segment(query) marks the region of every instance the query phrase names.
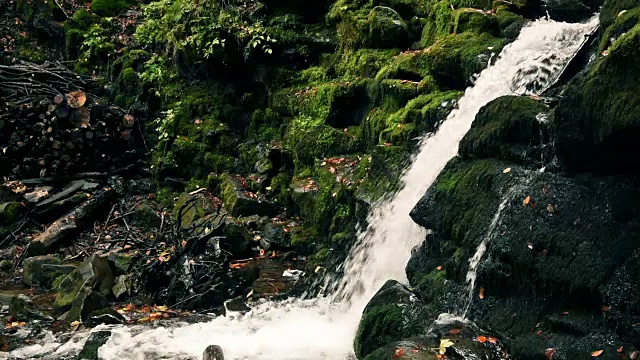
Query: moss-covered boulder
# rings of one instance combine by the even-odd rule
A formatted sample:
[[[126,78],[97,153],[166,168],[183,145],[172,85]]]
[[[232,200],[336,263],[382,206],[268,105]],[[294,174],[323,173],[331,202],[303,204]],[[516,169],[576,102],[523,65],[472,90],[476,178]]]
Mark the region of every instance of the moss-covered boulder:
[[[83,307],[86,299],[92,299],[95,297],[110,298],[113,282],[113,274],[111,266],[107,258],[94,255],[86,260],[78,266],[78,268],[62,279],[58,285],[54,306],[60,309],[67,309],[76,305],[81,308]]]
[[[562,100],[556,110],[556,128],[557,136],[556,147],[559,159],[566,168],[573,171],[590,171],[598,173],[625,172],[637,173],[640,165],[640,157],[631,155],[637,153],[637,144],[640,138],[640,105],[635,96],[640,90],[640,84],[637,80],[637,75],[640,71],[640,64],[637,60],[640,56],[640,23],[617,39],[607,50],[608,56],[600,55],[594,65],[573,81],[569,85]]]
[[[463,89],[472,84],[473,80],[472,75],[480,73],[483,69],[487,67],[491,58],[491,54],[498,54],[501,50],[504,44],[504,40],[494,37],[487,33],[479,35],[468,32],[460,34],[447,36],[442,39],[431,47],[428,58],[428,65],[431,74],[439,85],[445,89]]]
[[[0,225],[10,225],[17,221],[24,211],[24,207],[18,202],[9,202],[5,203],[0,203]]]
[[[73,271],[76,267],[73,265],[61,265],[61,260],[59,257],[52,255],[47,255],[45,256],[38,256],[25,259],[23,263],[23,282],[30,286],[38,286],[46,288],[50,287],[54,282],[58,278],[66,275]]]
[[[419,334],[428,326],[420,315],[419,311],[420,307],[416,296],[407,288],[396,281],[390,280],[377,292],[368,304],[363,313],[356,336],[354,344],[355,353],[358,358],[364,358],[376,349],[398,340]]]
[[[401,48],[407,45],[408,39],[408,34],[407,25],[397,11],[392,8],[383,6],[375,6],[371,11],[367,20],[369,24],[369,39],[368,43],[373,47],[386,48]]]
[[[583,20],[593,14],[597,11],[598,6],[594,4],[594,9],[591,8],[583,2],[576,0],[546,0],[544,3],[547,10],[552,19],[559,21],[576,22]]]
[[[224,174],[221,178],[221,182],[220,186],[222,197],[226,211],[234,217],[255,215],[272,217],[276,215],[278,207],[274,203],[268,200],[262,195],[258,195],[252,192],[245,190],[241,180],[228,174]]]
[[[496,158],[523,164],[535,163],[542,166],[539,162],[551,161],[551,141],[548,128],[550,120],[546,114],[549,110],[546,105],[528,97],[506,96],[498,98],[480,109],[471,128],[460,144],[460,156],[467,158]],[[545,144],[548,149],[545,154]]]

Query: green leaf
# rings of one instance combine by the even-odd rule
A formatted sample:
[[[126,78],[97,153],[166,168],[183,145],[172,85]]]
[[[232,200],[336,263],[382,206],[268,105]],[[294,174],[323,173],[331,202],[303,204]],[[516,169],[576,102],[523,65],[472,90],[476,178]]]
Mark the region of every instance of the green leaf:
[[[440,345],[438,349],[439,350],[439,354],[444,355],[446,352],[447,348],[455,344],[454,343],[454,342],[449,339],[441,339],[440,341]]]

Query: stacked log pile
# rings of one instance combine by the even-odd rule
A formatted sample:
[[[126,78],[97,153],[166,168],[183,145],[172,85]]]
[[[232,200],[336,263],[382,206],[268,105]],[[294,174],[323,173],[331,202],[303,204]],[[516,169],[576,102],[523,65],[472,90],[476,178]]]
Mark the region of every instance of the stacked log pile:
[[[90,86],[84,79],[60,66],[51,64],[39,65],[24,63],[16,66],[0,66],[0,97],[3,102],[0,111],[0,176],[11,179],[69,175],[79,172],[107,172],[124,167],[137,159],[136,148],[142,140],[140,128],[135,118],[120,108],[103,103],[100,99],[83,90]]]

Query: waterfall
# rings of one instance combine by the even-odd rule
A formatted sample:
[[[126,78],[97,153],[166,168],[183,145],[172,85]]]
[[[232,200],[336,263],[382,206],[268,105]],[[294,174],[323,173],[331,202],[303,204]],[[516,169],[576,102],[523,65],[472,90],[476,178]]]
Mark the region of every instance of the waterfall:
[[[388,200],[375,205],[368,216],[368,227],[360,232],[359,238],[344,266],[345,272],[334,297],[302,300],[294,299],[278,302],[266,301],[254,307],[251,312],[238,318],[219,317],[209,322],[193,324],[175,324],[152,328],[140,326],[100,326],[112,330],[112,337],[99,350],[100,359],[199,359],[207,346],[213,344],[221,346],[227,359],[334,360],[353,358],[352,344],[364,306],[387,279],[406,281],[404,269],[413,247],[424,241],[426,232],[411,220],[409,212],[426,191],[449,160],[457,154],[459,142],[469,129],[479,109],[499,96],[526,93],[529,88],[544,88],[545,83],[554,80],[552,75],[539,80],[539,73],[557,73],[579,48],[585,35],[598,23],[596,18],[585,24],[571,24],[540,20],[531,23],[523,28],[519,37],[504,49],[494,64],[482,72],[472,88],[467,89],[456,110],[452,111],[436,133],[423,138],[409,168],[402,175],[403,188]],[[50,358],[60,358],[62,352],[82,346],[82,341],[77,341],[75,346],[68,343],[60,347]],[[20,350],[23,355],[29,348]]]

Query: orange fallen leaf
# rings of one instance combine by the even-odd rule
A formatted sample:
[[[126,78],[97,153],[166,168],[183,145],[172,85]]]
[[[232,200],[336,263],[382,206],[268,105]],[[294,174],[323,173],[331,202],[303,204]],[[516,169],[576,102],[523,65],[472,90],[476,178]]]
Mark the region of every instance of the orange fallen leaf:
[[[403,348],[399,348],[395,350],[394,355],[395,358],[401,357],[405,355],[404,349]]]
[[[592,357],[598,357],[605,351],[603,350],[595,350],[597,351],[593,351],[591,354]]]
[[[531,199],[530,196],[528,196],[523,200],[523,204],[524,206],[528,205]]]
[[[497,338],[493,337],[489,337],[488,336],[487,341],[493,344],[497,344]]]
[[[542,330],[538,330],[535,334],[535,335],[539,335],[538,336],[542,334]]]
[[[552,348],[547,348],[544,353],[548,360],[552,360],[552,358],[554,354],[556,351],[556,349]]]
[[[418,349],[412,349],[411,352],[414,353],[420,353],[420,350]]]
[[[617,350],[618,353],[622,353],[624,350],[624,346],[620,346]]]
[[[447,332],[450,334],[459,334],[461,331],[461,329],[451,329]]]
[[[260,249],[260,257],[264,257],[265,253],[265,250],[264,249]]]
[[[481,343],[485,343],[487,340],[488,339],[484,336],[481,335],[477,337],[476,340],[477,341]]]
[[[568,316],[570,313],[566,311],[564,312],[562,312],[561,315],[564,316]]]
[[[481,300],[485,298],[485,290],[482,286],[479,291],[479,297]]]

